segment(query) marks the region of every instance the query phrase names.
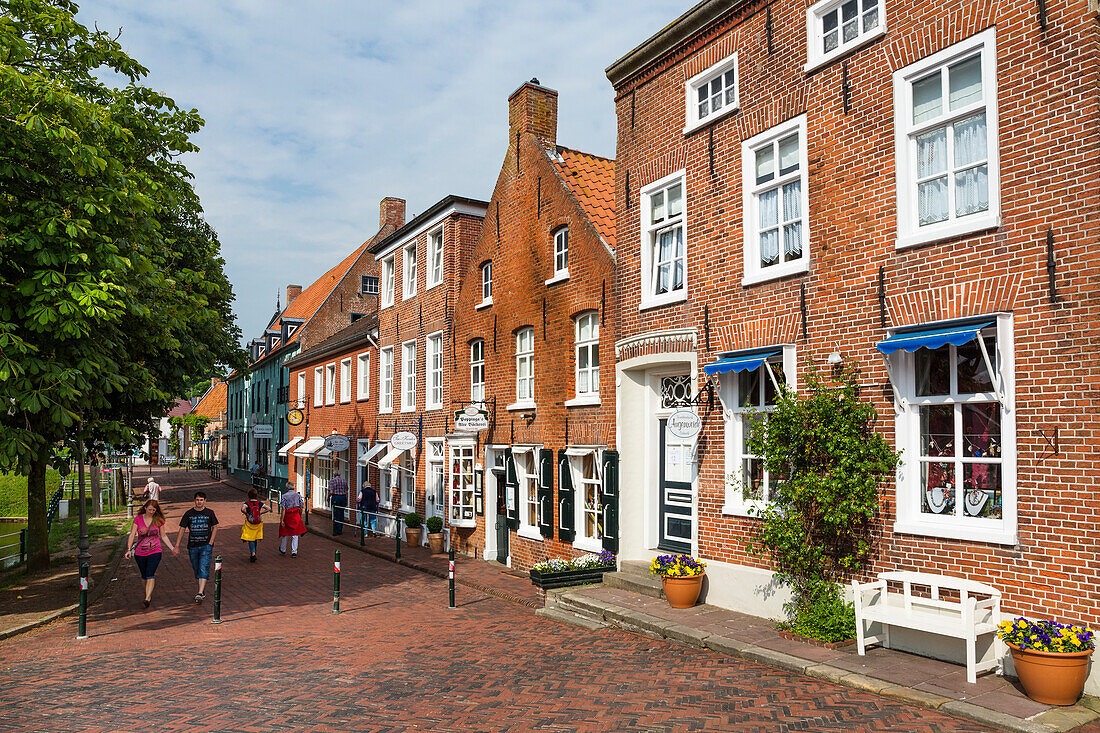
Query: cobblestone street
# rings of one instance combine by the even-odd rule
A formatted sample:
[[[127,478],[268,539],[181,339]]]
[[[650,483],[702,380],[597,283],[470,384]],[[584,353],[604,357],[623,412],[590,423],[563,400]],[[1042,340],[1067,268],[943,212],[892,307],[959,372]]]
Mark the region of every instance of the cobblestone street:
[[[135,566],[124,560],[116,581],[89,615],[90,640],[76,641],[73,616],[1,643],[3,687],[0,715],[6,731],[138,731],[155,729],[199,731],[496,730],[597,731],[710,730],[983,731],[981,726],[869,693],[619,631],[590,632],[536,618],[529,609],[459,587],[457,610],[447,609],[447,582],[347,548],[342,551],[342,614],[331,614],[331,562],[335,545],[314,535],[305,535],[298,559],[278,556],[275,523],[268,523],[259,562],[251,565],[239,537],[240,517],[235,507],[242,495],[230,487],[175,473],[164,481],[171,528],[176,526],[194,488],[206,488],[221,522],[216,549],[224,558],[223,624],[212,625],[212,588],[202,606],[193,602],[195,586],[185,554],[162,561],[152,607],[144,611]]]

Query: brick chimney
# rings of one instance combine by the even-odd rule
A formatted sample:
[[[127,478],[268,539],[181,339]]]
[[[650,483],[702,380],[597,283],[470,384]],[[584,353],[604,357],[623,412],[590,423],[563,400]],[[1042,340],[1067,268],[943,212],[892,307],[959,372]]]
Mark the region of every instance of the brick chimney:
[[[406,200],[394,197],[385,197],[380,204],[379,230],[389,224],[396,228],[400,228],[405,223],[406,209]]]
[[[221,379],[216,377],[212,377],[210,381],[211,383],[211,387],[213,387],[221,382]]]
[[[286,306],[288,307],[301,293],[303,288],[299,285],[288,285],[286,291]]]
[[[541,86],[537,78],[533,78],[519,87],[509,98],[509,123],[510,133],[509,146],[515,145],[517,133],[531,133],[537,137],[545,148],[550,149],[556,145],[557,110],[558,93],[554,90]]]

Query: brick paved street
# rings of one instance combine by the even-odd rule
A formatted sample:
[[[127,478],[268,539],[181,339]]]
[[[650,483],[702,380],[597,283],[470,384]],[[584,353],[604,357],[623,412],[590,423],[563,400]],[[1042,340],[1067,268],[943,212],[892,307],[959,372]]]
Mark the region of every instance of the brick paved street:
[[[202,606],[193,603],[194,583],[185,556],[166,557],[159,570],[153,607],[143,611],[136,568],[128,561],[89,618],[90,640],[76,642],[74,617],[0,643],[0,717],[5,731],[247,731],[438,730],[655,731],[704,730],[985,731],[981,726],[869,693],[611,629],[594,633],[536,618],[530,609],[460,587],[458,610],[447,610],[446,581],[344,547],[342,614],[331,615],[332,542],[311,534],[303,538],[300,558],[278,556],[275,523],[268,523],[259,562],[251,565],[239,536],[238,492],[220,484],[206,485],[222,524],[217,549],[224,557],[223,625],[211,625],[212,591]],[[171,526],[175,527],[200,474],[172,474],[166,494]]]

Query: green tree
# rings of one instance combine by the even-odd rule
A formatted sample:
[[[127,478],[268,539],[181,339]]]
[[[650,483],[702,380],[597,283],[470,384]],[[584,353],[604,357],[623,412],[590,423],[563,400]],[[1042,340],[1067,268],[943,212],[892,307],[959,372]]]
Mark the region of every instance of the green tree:
[[[217,236],[207,223],[180,156],[197,149],[189,139],[203,124],[195,110],[183,111],[169,98],[139,84],[147,71],[124,52],[115,37],[76,22],[77,5],[70,0],[0,0],[0,405],[0,469],[28,474],[29,567],[47,567],[45,468],[59,445],[102,440],[117,445],[136,444],[175,397],[187,391],[189,375],[243,365],[238,329],[231,311],[232,289],[225,276]]]

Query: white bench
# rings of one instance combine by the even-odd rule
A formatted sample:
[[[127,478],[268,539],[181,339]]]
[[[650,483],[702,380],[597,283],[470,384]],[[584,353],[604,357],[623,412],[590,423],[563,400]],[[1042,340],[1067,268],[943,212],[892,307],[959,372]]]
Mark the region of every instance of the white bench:
[[[877,581],[861,584],[853,580],[853,597],[857,630],[858,653],[864,656],[866,644],[878,642],[890,648],[890,626],[897,626],[966,640],[967,680],[974,684],[977,672],[1000,666],[1001,651],[995,637],[993,659],[978,664],[976,657],[976,642],[978,635],[995,634],[1000,620],[1001,593],[991,586],[960,578],[905,571],[879,573]],[[864,623],[879,622],[882,626],[882,635],[866,636]],[[915,596],[911,593],[914,585],[930,588],[930,597]],[[958,592],[958,600],[943,600],[940,593],[944,588]],[[902,593],[890,592],[888,583],[901,583]],[[975,596],[985,596],[980,602]]]

